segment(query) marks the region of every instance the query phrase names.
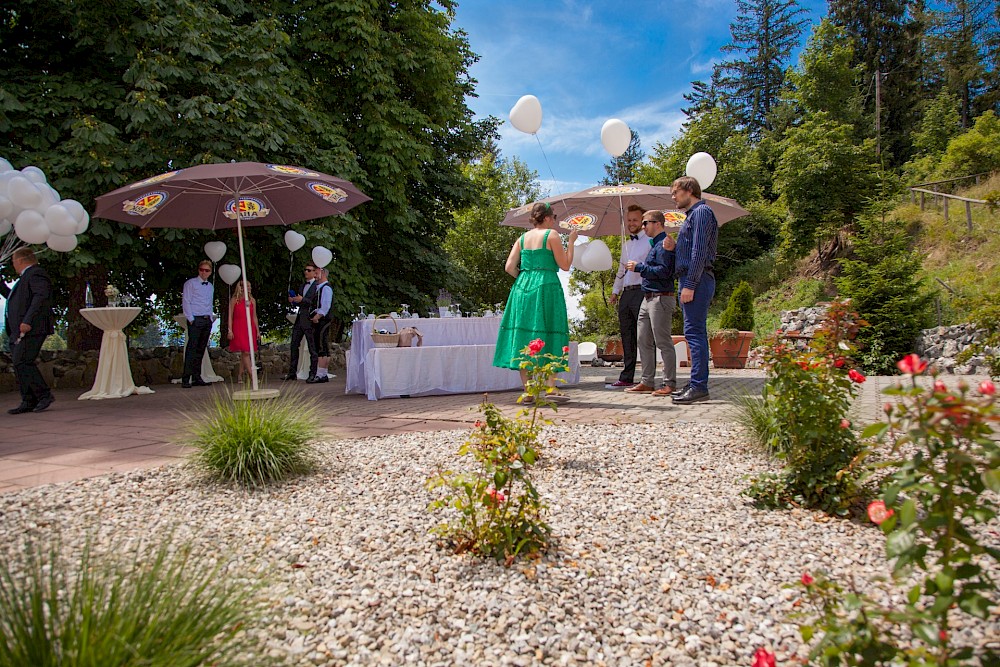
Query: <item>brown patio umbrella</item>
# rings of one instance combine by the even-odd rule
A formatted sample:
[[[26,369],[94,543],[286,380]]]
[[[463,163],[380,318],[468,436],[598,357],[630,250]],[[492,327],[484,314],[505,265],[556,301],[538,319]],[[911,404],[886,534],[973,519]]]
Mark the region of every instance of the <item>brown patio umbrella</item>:
[[[671,187],[640,184],[631,184],[619,186],[599,186],[573,193],[553,196],[538,201],[551,204],[559,219],[557,229],[565,234],[575,228],[579,234],[593,237],[608,236],[623,233],[624,225],[624,213],[630,204],[636,204],[647,210],[660,210],[665,213],[668,227],[678,228],[685,215],[676,208],[670,194]],[[713,211],[720,225],[749,213],[734,200],[703,192],[702,197]],[[531,229],[530,211],[535,201],[523,206],[509,210],[501,224]]]
[[[142,228],[238,229],[241,272],[246,294],[246,269],[242,227],[247,226],[287,225],[306,220],[341,214],[370,199],[348,181],[301,167],[253,162],[232,162],[200,165],[167,172],[123,187],[98,197],[94,216],[135,225]],[[259,391],[254,352],[251,344],[252,390]],[[246,302],[248,339],[252,337],[248,302]]]

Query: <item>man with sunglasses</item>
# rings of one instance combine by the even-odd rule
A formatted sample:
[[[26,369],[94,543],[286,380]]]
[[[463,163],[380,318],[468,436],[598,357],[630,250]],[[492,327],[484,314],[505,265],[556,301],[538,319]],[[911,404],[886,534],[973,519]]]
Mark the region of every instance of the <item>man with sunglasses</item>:
[[[666,243],[665,218],[661,210],[651,210],[643,213],[643,223],[650,246],[644,262],[626,261],[626,269],[641,274],[643,299],[639,312],[637,342],[642,371],[640,383],[624,391],[633,393],[649,393],[656,396],[669,396],[676,388],[676,354],[672,343],[671,329],[676,297],[674,285],[674,252],[670,241]],[[663,364],[663,386],[657,390],[655,386],[657,348],[659,349]]]
[[[185,388],[208,385],[200,375],[202,360],[209,342],[213,322],[214,286],[209,280],[212,270],[212,262],[204,259],[198,265],[198,276],[185,281],[182,294],[182,311],[188,323],[188,339],[185,354],[181,386]]]
[[[289,294],[289,303],[298,306],[295,322],[292,329],[289,370],[282,380],[296,380],[299,361],[299,352],[302,341],[305,337],[310,358],[309,380],[314,380],[317,371],[318,359],[314,336],[314,324],[312,318],[316,300],[317,288],[317,268],[314,263],[310,262],[305,265],[304,272],[305,283],[299,294]]]

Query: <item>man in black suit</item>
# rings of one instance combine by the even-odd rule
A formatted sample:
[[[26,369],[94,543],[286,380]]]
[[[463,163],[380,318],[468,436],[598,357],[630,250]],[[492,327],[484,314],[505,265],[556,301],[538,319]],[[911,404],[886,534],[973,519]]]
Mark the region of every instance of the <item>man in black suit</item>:
[[[317,293],[317,266],[312,262],[308,262],[304,268],[305,282],[299,295],[289,296],[289,303],[298,306],[296,318],[292,329],[289,372],[284,376],[283,380],[297,380],[297,371],[301,341],[305,338],[310,356],[310,364],[309,379],[314,379],[317,371],[318,357],[314,337],[314,324],[312,319]]]
[[[51,305],[52,282],[46,272],[39,266],[32,250],[26,246],[13,252],[12,263],[20,278],[11,290],[0,279],[0,291],[7,300],[5,328],[9,341],[15,375],[22,399],[20,406],[8,410],[9,415],[44,411],[53,403],[54,397],[37,368],[36,360],[46,337],[54,332],[54,321]]]

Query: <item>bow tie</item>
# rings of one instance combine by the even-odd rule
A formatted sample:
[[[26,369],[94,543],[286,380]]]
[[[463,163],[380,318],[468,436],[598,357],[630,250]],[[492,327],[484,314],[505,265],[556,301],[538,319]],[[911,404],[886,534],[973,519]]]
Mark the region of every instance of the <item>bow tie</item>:
[[[638,239],[638,235],[636,234],[630,234],[630,240],[636,240]]]
[[[202,281],[201,285],[207,285],[210,284],[206,281]]]

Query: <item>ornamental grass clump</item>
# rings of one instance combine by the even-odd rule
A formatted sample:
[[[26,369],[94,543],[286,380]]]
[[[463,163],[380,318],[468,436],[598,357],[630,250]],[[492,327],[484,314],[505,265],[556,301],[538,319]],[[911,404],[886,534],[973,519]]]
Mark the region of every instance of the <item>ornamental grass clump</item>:
[[[442,471],[429,479],[426,486],[430,490],[445,489],[445,495],[429,504],[431,511],[452,511],[449,520],[433,529],[456,553],[471,552],[480,556],[495,558],[509,567],[518,556],[542,552],[548,547],[551,529],[544,519],[546,508],[531,478],[531,470],[541,455],[538,436],[542,426],[548,423],[539,410],[544,407],[556,408],[546,397],[553,389],[549,384],[550,379],[567,368],[567,348],[561,356],[539,353],[545,343],[537,339],[522,351],[522,368],[528,372],[526,392],[519,401],[523,406],[514,419],[507,418],[495,405],[486,401],[480,406],[484,418],[476,422],[471,434],[458,451],[459,456],[473,456],[474,468],[471,472]]]
[[[990,642],[962,645],[960,627],[978,624],[995,625],[1000,596],[997,581],[991,576],[1000,560],[1000,549],[993,530],[998,515],[1000,487],[1000,445],[997,427],[1000,417],[994,382],[983,380],[975,393],[965,384],[954,392],[938,379],[929,390],[918,386],[914,378],[927,370],[927,362],[910,354],[896,365],[910,380],[884,391],[901,402],[886,405],[887,420],[868,427],[863,435],[892,443],[892,459],[880,465],[894,471],[883,483],[880,498],[869,504],[868,517],[885,535],[886,557],[892,561],[893,585],[903,589],[891,597],[900,601],[889,608],[820,574],[804,575],[800,584],[811,607],[799,629],[805,641],[819,637],[810,655],[820,665],[1000,665],[1000,652]],[[916,571],[918,584],[911,586]]]
[[[80,554],[69,558],[58,543],[46,548],[25,540],[16,557],[6,560],[0,568],[0,667],[101,667],[110,666],[181,667],[208,665],[220,667],[247,663],[239,658],[260,650],[247,644],[248,636],[240,630],[259,616],[262,608],[253,596],[258,585],[221,576],[220,568],[193,561],[189,547],[170,544],[169,539],[157,548],[147,545],[131,550],[114,549],[98,557],[88,542]]]
[[[193,447],[192,463],[209,478],[247,488],[259,488],[312,470],[315,466],[314,440],[320,435],[320,413],[318,401],[297,391],[289,391],[274,399],[236,401],[221,392],[215,393],[208,407],[188,415],[185,431],[181,438],[181,443]]]
[[[750,429],[751,437],[771,454],[783,460],[785,465],[780,474],[767,473],[757,476],[743,493],[765,507],[805,506],[844,516],[857,495],[864,449],[851,427],[848,414],[858,386],[867,379],[852,366],[853,338],[863,323],[844,301],[830,304],[825,319],[807,348],[802,351],[774,337],[765,348],[763,357],[768,376],[761,399],[746,399],[741,407],[739,421]]]

